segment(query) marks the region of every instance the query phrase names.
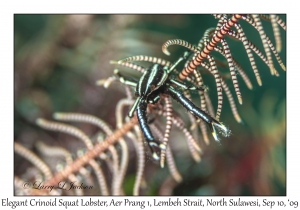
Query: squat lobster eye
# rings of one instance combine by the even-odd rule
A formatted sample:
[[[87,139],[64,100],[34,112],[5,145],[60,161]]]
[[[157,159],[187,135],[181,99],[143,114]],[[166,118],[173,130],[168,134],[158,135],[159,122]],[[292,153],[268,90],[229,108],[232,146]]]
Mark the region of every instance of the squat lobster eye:
[[[178,90],[177,91],[176,87],[181,87],[178,89],[193,90],[199,90],[206,91],[206,87],[188,86],[183,83],[172,78],[170,78],[170,74],[180,62],[188,57],[189,53],[185,52],[183,56],[178,59],[170,68],[159,64],[155,64],[149,67],[143,74],[140,78],[138,82],[133,82],[133,80],[127,79],[123,76],[117,71],[115,71],[115,75],[119,78],[120,82],[131,86],[136,88],[136,99],[128,114],[129,118],[133,116],[135,111],[142,131],[147,142],[152,152],[152,157],[156,160],[160,159],[158,154],[160,150],[166,150],[166,145],[162,143],[155,139],[149,127],[146,112],[148,103],[153,104],[158,102],[161,94],[165,94],[170,96],[188,110],[191,114],[207,123],[210,129],[215,140],[219,141],[217,131],[220,131],[225,137],[229,136],[230,132],[224,125],[215,119],[195,105]]]

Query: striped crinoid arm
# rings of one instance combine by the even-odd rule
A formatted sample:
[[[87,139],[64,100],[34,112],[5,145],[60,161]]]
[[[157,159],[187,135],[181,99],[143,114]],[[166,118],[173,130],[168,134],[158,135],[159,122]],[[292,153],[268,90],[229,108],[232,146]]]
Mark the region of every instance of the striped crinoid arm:
[[[203,60],[207,57],[214,48],[218,42],[220,42],[223,37],[227,34],[229,30],[242,16],[240,15],[235,14],[225,23],[223,25],[213,36],[211,40],[208,43],[203,49],[201,52],[197,53],[197,54],[179,74],[178,77],[180,80],[184,80],[187,76],[195,70],[197,66],[199,66]]]
[[[89,163],[89,161],[95,158],[100,154],[108,149],[109,146],[116,143],[119,139],[132,129],[134,125],[138,123],[137,117],[133,117],[130,121],[126,123],[121,128],[114,131],[113,135],[106,137],[104,141],[97,143],[92,150],[89,150],[84,154],[80,157],[79,157],[74,161],[72,165],[67,166],[61,171],[56,174],[50,179],[45,182],[45,185],[53,185],[63,180],[69,176],[69,174],[74,173],[78,171],[84,166]]]
[[[259,15],[255,14],[251,15],[253,16],[247,15],[248,16],[243,16],[243,20],[244,19],[249,23],[254,26],[254,27],[258,32],[262,41],[263,46],[264,50],[265,51],[269,66],[271,74],[271,75],[275,75],[278,74],[278,73],[274,66],[271,54],[271,51],[266,38],[266,34],[262,25],[261,21],[259,17]]]
[[[36,167],[44,174],[45,180],[52,178],[52,173],[50,169],[46,163],[38,157],[38,156],[28,149],[20,144],[16,142],[14,142],[14,152],[21,156],[30,162]]]
[[[62,147],[58,147],[52,146],[47,145],[41,141],[38,141],[35,145],[35,146],[39,152],[47,156],[59,156],[64,157],[66,165],[67,164],[71,164],[73,161],[73,159],[71,153],[66,149]]]
[[[270,19],[272,26],[275,39],[276,47],[276,51],[279,52],[280,52],[282,48],[281,37],[280,32],[276,18],[276,15],[272,14],[270,14]]]
[[[283,70],[285,70],[286,69],[284,65],[279,56],[277,51],[268,37],[265,33],[263,29],[259,19],[257,16],[244,15],[241,17],[245,20],[255,28],[259,33],[263,42],[264,48],[267,54],[266,59],[261,57],[265,57],[264,56],[259,50],[258,52],[258,48],[254,47],[253,51],[257,52],[257,53],[271,69],[275,69],[271,59],[270,52],[271,51],[273,52],[276,59]],[[233,30],[228,30],[228,34],[235,38],[237,38],[242,41],[246,50],[248,56],[251,64],[256,76],[259,85],[261,85],[261,80],[257,70],[257,68],[254,61],[253,56],[248,48],[252,48],[254,45],[250,43],[250,41],[246,38],[244,33],[242,29],[238,23],[235,23],[234,25],[238,32],[232,31]],[[224,24],[229,21],[226,15],[214,15],[215,17],[219,19],[216,29],[216,33],[220,29],[222,24]],[[285,25],[283,21],[276,15],[274,15],[274,22],[280,23],[283,28],[285,28],[284,25]],[[278,76],[278,71],[274,70],[274,74]],[[266,19],[270,20],[272,16],[268,16]],[[232,36],[232,34],[234,34],[237,36]]]
[[[284,21],[277,15],[275,15],[275,17],[273,18],[275,18],[277,23],[285,30],[286,30],[286,25]]]
[[[259,16],[261,16],[259,17],[265,20],[272,21],[272,20],[270,19],[274,19],[273,21],[277,21],[276,22],[277,24],[281,26],[282,29],[286,30],[286,24],[279,16],[275,14],[267,15],[260,14]]]
[[[208,93],[209,92],[204,92],[206,104],[207,105],[207,109],[208,113],[212,116],[215,116],[214,108],[210,97]]]
[[[187,142],[188,148],[194,161],[199,162],[201,161],[201,157],[199,153],[202,153],[202,150],[200,146],[196,141],[190,131],[187,129],[182,120],[179,116],[173,116],[172,119],[173,123],[176,127],[182,131],[185,136]]]
[[[223,55],[226,59],[229,69],[231,77],[236,94],[238,98],[239,103],[242,104],[242,97],[239,86],[237,78],[234,64],[233,59],[231,54],[230,49],[225,39],[224,38],[220,40],[222,46],[222,50],[219,49],[219,46],[216,45],[214,48],[214,51],[217,51]],[[213,28],[210,28],[206,30],[203,36],[199,42],[198,47],[200,43],[203,43],[205,46],[208,45],[208,41],[209,39],[212,35],[218,33],[216,32],[218,31]],[[225,14],[220,20],[218,23],[216,28],[218,29],[221,28],[222,24],[227,21]],[[217,48],[218,50],[215,49]]]
[[[242,73],[242,77],[245,82],[250,89],[252,88],[252,85],[249,79],[237,63],[232,57],[229,47],[225,39],[221,39],[220,41],[222,45],[222,49],[220,46],[215,46],[214,49],[216,51],[223,55],[226,59],[228,64],[232,80],[236,94],[238,98],[239,103],[242,104],[242,98],[238,83],[238,82],[235,71],[238,70]],[[206,40],[210,37],[213,31],[218,32],[213,29],[208,29],[204,34],[203,38],[201,39],[199,43],[203,43],[206,45],[208,44]],[[220,16],[216,16],[220,18],[221,18],[216,28],[218,29],[221,28],[222,24],[227,21],[226,17],[227,16],[224,15]],[[250,60],[254,60],[252,54],[249,56]],[[250,49],[248,49],[248,53],[252,53]],[[206,68],[205,64],[202,63],[201,65]],[[237,25],[236,23],[235,26]]]
[[[91,140],[84,132],[77,128],[73,126],[62,123],[55,122],[46,120],[41,118],[39,118],[36,120],[36,124],[40,127],[47,130],[55,131],[65,133],[76,137],[82,141],[86,146],[88,149],[92,149],[93,148],[93,144]]]
[[[224,23],[226,23],[228,20],[228,16],[225,14],[213,14],[213,16],[217,19],[219,19],[217,24],[215,28],[212,28],[212,32],[213,30],[215,34],[219,31],[217,30],[220,30]],[[199,44],[201,42],[200,40]]]
[[[44,154],[42,155],[50,157],[52,158],[56,156],[65,158],[66,164],[71,164],[73,161],[71,153],[67,150],[61,147],[49,146],[45,144],[41,141],[38,141],[36,144],[36,148],[38,149],[39,153]],[[79,180],[78,177],[73,174],[70,174],[68,178],[69,181],[75,183],[77,182],[78,184]],[[79,188],[75,188],[74,191],[75,195],[84,195],[83,189]],[[56,168],[58,169],[56,170],[60,170],[63,168],[62,164],[57,164]]]
[[[202,135],[204,141],[207,145],[209,144],[209,140],[208,133],[206,128],[206,124],[203,120],[197,119],[197,122],[200,121],[200,127]],[[207,103],[205,95],[205,91],[203,90],[199,90],[200,99],[200,103],[201,109],[202,110],[206,112],[207,110]],[[194,74],[197,86],[204,87],[204,85],[202,77],[199,71],[198,70],[194,70],[193,74]]]
[[[194,70],[193,75],[194,73],[195,79],[195,84],[200,87],[205,87],[202,76],[201,77],[200,71]],[[200,102],[201,110],[206,111],[207,109],[205,100],[205,96],[204,94],[205,90],[204,89],[200,89],[199,92],[200,98]],[[189,81],[193,82],[192,81],[191,78]]]
[[[110,64],[115,64],[120,65],[125,67],[130,68],[139,72],[144,73],[146,69],[143,67],[136,64],[135,64],[128,62],[121,62],[112,60],[111,59]]]
[[[248,88],[251,89],[253,88],[252,84],[249,78],[243,69],[237,61],[233,58],[232,57],[232,62],[235,70],[238,71],[238,72],[242,78]],[[216,46],[214,50],[217,52],[219,52],[221,54],[225,57],[225,53],[221,47],[220,46]],[[207,69],[206,64],[201,64],[203,67]]]
[[[201,110],[206,111],[212,116],[215,116],[214,107],[213,109],[212,103],[207,90],[209,89],[204,85],[202,77],[200,71],[197,69],[195,69],[193,73],[195,77],[196,78],[189,77],[188,75],[186,79],[190,82],[196,86],[205,88],[198,90],[200,97]],[[210,66],[207,63],[203,62],[202,61],[201,66],[204,67],[208,72],[212,72],[209,70]],[[202,122],[200,121],[202,120],[198,119],[196,120]],[[187,61],[186,65],[190,61]],[[195,54],[194,56],[196,56]]]
[[[192,59],[192,60],[195,59],[200,50],[203,45],[204,44],[208,44],[208,41],[205,41],[206,39],[214,29],[210,27],[205,33],[203,37],[199,42],[197,47],[185,41],[177,39],[178,40],[170,40],[164,44],[165,48],[163,46],[163,50],[164,52],[164,48],[166,52],[168,46],[172,45],[173,44],[178,44],[187,48],[195,53]],[[208,55],[207,57],[209,61],[211,66],[213,66],[213,67],[210,72],[213,74],[216,83],[218,96],[218,105],[216,113],[216,118],[218,121],[221,113],[223,96],[222,97],[222,92],[221,83],[219,79],[220,77],[215,61],[215,60],[212,56]],[[200,79],[199,73],[197,76],[197,70],[193,71],[193,72],[196,78],[198,78],[197,85],[201,87],[203,86],[202,78]],[[201,103],[203,107],[200,108],[202,108],[206,107],[205,103],[204,102],[203,91],[204,90],[200,91],[200,98],[202,94],[202,96]],[[204,126],[201,126],[202,131],[203,130],[205,142],[208,142],[208,136],[207,136],[205,131],[204,130]],[[235,73],[235,69],[231,69],[233,73],[231,74],[235,76],[234,78],[236,79]],[[189,61],[185,64],[185,68],[191,62]],[[241,95],[239,90],[238,88],[237,93],[237,94]]]
[[[92,115],[85,114],[79,113],[55,113],[53,116],[54,119],[62,121],[73,122],[78,122],[89,123],[96,126],[102,130],[104,131],[107,136],[112,135],[113,132],[106,122],[99,118]],[[118,153],[116,149],[112,144],[108,149],[111,155],[112,159],[113,160],[111,166],[112,164],[113,170],[112,168],[113,176],[113,184],[111,185],[114,185],[115,181],[118,176],[119,172],[119,157]],[[98,172],[99,175],[103,172]],[[113,189],[113,194],[115,194],[114,191]]]
[[[133,138],[135,143],[134,144],[136,148],[136,150],[138,154],[138,167],[137,165],[138,171],[137,169],[136,176],[133,191],[133,195],[135,196],[139,195],[139,190],[142,183],[144,170],[145,168],[145,149],[143,141],[142,133],[138,125],[135,125],[134,127],[135,135],[133,135],[137,137]]]
[[[195,53],[198,53],[200,52],[199,50],[200,48],[186,41],[179,39],[171,39],[173,40],[169,40],[163,44],[162,49],[162,50],[166,55],[170,55],[170,52],[168,51],[168,47],[172,45],[178,45],[182,46]],[[201,83],[199,80],[199,83],[197,85],[200,87],[204,86],[201,78]],[[188,82],[193,80],[189,77],[187,77]],[[185,66],[187,65],[189,61],[188,60],[185,64]],[[199,90],[200,92],[204,90]],[[194,58],[195,56],[195,54],[194,53]]]
[[[129,158],[129,153],[127,144],[124,138],[120,138],[119,143],[122,152],[120,169],[118,177],[115,183],[115,186],[112,187],[116,189],[115,191],[117,192],[116,195],[121,195],[122,184],[124,180],[126,172],[128,166]],[[124,115],[123,111],[124,107],[129,106],[133,106],[131,105],[135,102],[131,99],[125,98],[127,99],[122,99],[118,102],[115,110],[116,122],[116,126],[117,128],[121,128],[122,127],[124,122],[123,121]],[[136,142],[135,138],[137,137],[133,134],[132,135],[133,139],[127,136],[130,139],[135,142]]]
[[[187,114],[189,118],[191,124],[190,129],[194,138],[194,139],[198,139],[198,133],[197,124],[198,122],[194,115],[192,115],[189,111]],[[184,90],[183,93],[184,96],[191,101],[192,101],[192,97],[190,93],[186,90]],[[191,147],[194,145],[190,144],[189,143],[189,147]]]
[[[248,76],[245,72],[244,70],[238,62],[234,59],[233,60],[234,64],[237,71],[242,78],[248,88],[248,89],[252,90],[253,88],[253,86]]]
[[[136,175],[134,185],[133,191],[133,195],[135,196],[139,195],[139,190],[143,180],[143,175],[145,168],[145,158],[146,154],[145,149],[143,142],[142,134],[140,130],[136,124],[134,127],[134,132],[129,131],[125,134],[128,140],[132,141],[133,145],[134,145],[137,157]],[[121,167],[120,178],[116,184],[120,186],[120,189],[123,183],[125,176],[128,163],[129,159],[129,154],[126,154],[126,156],[123,160],[127,162],[127,166],[123,168],[121,164]],[[118,103],[119,107],[120,108],[124,106],[132,105],[132,102],[126,101],[128,99],[123,99],[125,100],[121,100],[121,103]],[[123,122],[119,123],[122,129]]]
[[[47,156],[53,158],[53,156],[63,157],[65,160],[65,164],[63,163],[59,163],[56,165],[57,171],[61,171],[65,166],[66,165],[71,165],[73,162],[73,158],[71,152],[64,148],[59,146],[51,146],[46,144],[41,141],[38,141],[35,145],[35,146],[39,152],[45,156]],[[90,184],[91,183],[94,181],[91,175],[91,172],[85,168],[82,168],[79,172],[80,177],[86,180],[89,180]],[[71,182],[75,182],[75,179],[77,183],[80,180],[77,180],[77,175],[73,174],[69,174],[68,178]],[[83,191],[79,191],[82,189],[74,189],[74,190],[77,196],[78,193],[83,193]]]
[[[286,68],[282,61],[281,60],[280,56],[279,56],[277,51],[267,35],[265,33],[261,24],[259,17],[255,16],[254,15],[255,19],[249,16],[243,16],[243,19],[247,21],[250,24],[259,32],[262,34],[261,37],[262,40],[266,45],[268,52],[272,51],[277,61],[281,67],[285,72]],[[273,62],[270,54],[268,58],[268,53],[266,53],[266,56],[268,61],[268,65],[271,70],[271,65],[273,65]],[[275,69],[274,73],[277,77],[279,75],[277,71]],[[270,65],[270,61],[271,59],[271,63]],[[258,21],[258,23],[255,22]],[[265,46],[264,47],[265,49]]]
[[[36,142],[36,147],[40,154],[44,154],[42,155],[50,158],[57,157],[62,157],[65,159],[65,163],[58,163],[56,166],[57,171],[58,171],[62,170],[65,166],[66,165],[72,164],[73,162],[72,154],[66,149],[62,147],[52,146],[50,146],[46,144],[41,141]],[[80,178],[78,175],[72,174],[69,175],[68,178],[69,181],[75,183],[79,183],[82,178],[91,180],[92,178],[93,177],[89,176],[90,174],[87,169],[83,168],[80,172]],[[80,188],[75,188],[73,193],[76,195],[84,195],[84,190]]]
[[[205,87],[200,71],[196,70],[195,69],[193,73],[195,77],[195,79],[194,79],[189,76],[185,79],[190,82],[196,86],[200,87]],[[206,124],[203,120],[199,119],[198,118],[195,122],[200,123],[200,127],[202,135],[204,141],[207,145],[209,144],[209,140],[208,133],[206,128]],[[207,109],[207,98],[205,97],[206,91],[205,88],[204,89],[200,89],[198,92],[199,92],[200,100],[200,104],[201,110],[205,111],[206,113]],[[211,110],[213,110],[212,106],[208,108]],[[206,95],[207,96],[209,95],[208,94]],[[210,103],[209,103],[210,105],[212,104]],[[214,116],[214,114],[211,115]],[[215,112],[210,112],[213,113]]]
[[[256,78],[257,83],[258,83],[260,87],[262,84],[261,80],[260,75],[257,68],[256,63],[253,56],[249,43],[249,40],[247,39],[245,34],[241,26],[239,26],[241,25],[236,23],[235,26],[236,30],[237,28],[237,33],[239,34],[239,38],[243,44],[243,45],[245,49],[250,62],[250,64],[253,70],[254,74]]]
[[[170,97],[164,97],[165,105],[166,121],[166,125],[164,134],[162,142],[165,146],[167,149],[167,145],[170,137],[171,127],[172,129],[172,114],[173,116],[172,107],[172,103]],[[161,150],[160,159],[160,164],[163,169],[164,166],[165,157],[166,153],[166,150]]]
[[[247,40],[248,45],[251,50],[256,53],[263,62],[268,66],[270,66],[266,57],[251,41]],[[281,60],[280,56],[278,54],[273,45],[267,36],[266,37],[267,41],[276,59],[283,70],[286,70],[285,66]],[[262,85],[262,82],[258,71],[255,62],[253,58],[253,60],[249,58],[251,65],[254,64],[255,64],[255,68],[253,68],[254,73],[257,81],[260,86]],[[237,33],[234,31],[229,31],[228,35],[233,38],[241,40],[241,35]]]
[[[182,181],[182,177],[177,168],[172,151],[168,146],[166,150],[166,155],[167,165],[171,175],[178,183]],[[153,123],[152,125],[151,123],[151,128],[156,135],[157,135],[159,139],[164,139],[163,134],[159,128],[159,126]]]
[[[258,47],[249,40],[247,40],[250,48],[253,52],[255,52],[258,57],[259,55],[259,57],[267,66],[269,65],[266,57],[258,48]],[[234,31],[230,30],[229,29],[228,35],[233,38],[241,40],[241,38],[239,34]]]
[[[138,161],[137,162],[137,166],[136,175],[133,192],[133,195],[139,195],[139,190],[142,182],[144,170],[145,170],[145,148],[143,142],[141,131],[139,130],[137,125],[136,124],[134,128],[135,132],[131,132],[131,131],[126,133],[126,137],[133,142],[135,149]],[[119,142],[122,148],[122,157],[119,177],[116,182],[116,183],[114,187],[118,189],[119,189],[119,196],[121,193],[121,188],[125,177],[128,164],[129,160],[128,147],[124,139],[125,138],[121,138],[120,137]],[[116,120],[116,127],[118,128],[122,128],[124,124],[123,119],[124,121],[124,115],[123,111],[124,107],[133,106],[131,105],[135,102],[133,100],[129,99],[122,99],[117,103],[116,112],[115,110]]]
[[[135,56],[131,56],[118,61],[119,64],[119,62],[121,63],[125,62],[138,61],[149,61],[147,62],[155,63],[159,64],[163,66],[168,66],[168,67],[172,66],[172,63],[171,62],[164,59],[152,56],[144,55],[137,55]]]
[[[231,76],[231,78],[239,103],[242,104],[242,97],[238,83],[237,77],[236,76],[235,69],[232,56],[228,45],[224,38],[223,40],[222,38],[221,42],[223,47],[224,54],[228,64]]]
[[[238,123],[241,123],[242,121],[240,116],[237,110],[236,105],[234,101],[233,97],[227,85],[223,79],[221,78],[220,78],[222,86],[223,89],[229,102],[231,110],[234,116],[234,117]],[[203,62],[202,65],[206,70],[211,71],[211,68],[207,63]]]
[[[210,60],[210,61],[214,63],[214,71],[210,72],[214,75],[217,87],[218,97],[218,109],[217,113],[221,114],[220,113],[222,101],[222,90],[218,87],[221,87],[221,84],[218,79],[219,78],[219,74],[213,57],[208,56]],[[178,41],[179,45],[183,46],[191,50],[195,53],[192,59],[196,59],[195,58],[200,51],[201,47],[203,47],[204,42],[205,38],[202,38],[199,42],[197,47],[185,41],[181,40]],[[203,81],[201,76],[199,72],[195,69],[193,72],[197,82],[198,87],[204,87]],[[203,90],[199,90],[201,99],[201,106],[202,110],[206,110],[206,97],[204,97],[204,92]],[[207,134],[204,130],[205,126],[201,126],[201,130],[205,132],[203,132],[205,142],[208,142],[208,138]],[[177,44],[177,41],[171,42],[172,40],[168,40],[170,41],[169,43],[167,42],[164,44],[166,48],[171,45],[173,44]],[[191,63],[188,60],[184,67],[187,67],[188,63]],[[193,81],[187,76],[186,79],[189,81]],[[209,112],[214,116],[213,112],[214,111]],[[212,110],[212,106],[208,107]],[[212,30],[214,28],[212,28],[208,30]]]
[[[173,109],[172,124],[174,125],[180,130],[182,131],[185,136],[189,150],[191,154],[191,155],[196,162],[199,162],[201,159],[200,155],[198,154],[202,152],[202,150],[200,146],[195,139],[189,130],[188,130],[183,121],[175,111]],[[157,111],[157,114],[166,117],[166,112],[162,109],[161,109]]]
[[[176,182],[180,183],[182,181],[182,177],[177,168],[173,155],[172,151],[169,146],[166,150],[166,157],[169,170],[172,176]]]
[[[102,195],[109,195],[109,193],[106,179],[104,174],[101,168],[96,160],[90,160],[88,163],[93,169],[99,184],[100,190],[101,188]]]
[[[230,30],[228,31],[228,35],[230,35],[232,37],[239,39],[243,44],[250,62],[252,68],[254,72],[257,82],[261,87],[262,84],[261,79],[252,53],[251,50],[249,42],[250,42],[246,37],[246,36],[240,24],[236,23],[235,22],[234,26],[237,30],[237,32]],[[227,17],[224,15],[215,15],[216,18],[220,18],[220,20],[218,24],[227,21]],[[254,20],[252,20],[250,16],[243,16],[243,18],[249,19],[249,22],[253,22],[251,23],[255,26]],[[270,46],[270,44],[268,41],[268,45]],[[281,62],[279,61],[279,63],[283,63]]]
[[[107,134],[105,135],[111,135],[113,132],[109,125],[104,121],[99,118],[92,115],[79,113],[67,113],[55,112],[53,116],[54,119],[62,121],[78,122],[89,123],[95,125],[101,129]]]
[[[242,120],[237,110],[237,108],[232,95],[227,85],[222,78],[221,84],[222,82],[222,87],[228,99],[230,106],[232,112],[235,119],[239,124],[240,122],[241,124]]]
[[[52,122],[44,119],[39,118],[36,122],[38,126],[39,126],[45,129],[64,133],[74,136],[81,140],[86,146],[88,150],[93,150],[94,146],[91,140],[84,132],[77,128],[76,127],[61,123],[56,122]],[[88,163],[93,169],[95,171],[96,177],[98,180],[99,186],[101,190],[103,195],[108,195],[109,193],[108,192],[106,180],[102,170],[97,162],[93,159],[90,159]],[[71,173],[70,174],[64,178],[68,178]],[[113,173],[116,174],[116,173],[117,172]]]
[[[286,70],[286,68],[281,60],[280,55],[279,57],[278,52],[280,52],[282,47],[281,46],[281,39],[280,34],[278,35],[280,29],[276,30],[273,28],[275,38],[276,48],[276,50],[273,44],[270,40],[270,38],[266,35],[265,34],[265,38],[267,42],[267,43],[274,55],[279,64],[284,71]],[[275,18],[274,15],[270,15],[270,20],[271,18],[272,25],[275,24],[277,25],[275,20],[272,22],[273,17],[276,19],[277,16],[275,14]],[[245,19],[252,25],[255,27],[256,26],[254,22],[256,21],[253,21],[249,18]],[[277,42],[280,42],[279,46],[280,50],[277,50],[278,47]],[[258,27],[255,28],[258,30]],[[277,33],[274,32],[278,31]],[[273,23],[274,22],[276,23]]]
[[[270,40],[268,36],[266,36],[266,39],[268,44],[276,59],[279,64],[284,71],[286,71],[286,68],[281,59],[277,51],[274,46]]]
[[[172,54],[168,51],[168,47],[172,45],[178,45],[183,46],[190,50],[194,52],[197,52],[198,48],[195,45],[191,44],[188,42],[184,40],[178,39],[171,39],[173,40],[169,40],[165,42],[162,46],[162,50],[164,54],[168,55]]]
[[[217,97],[218,103],[215,117],[218,121],[220,118],[220,116],[222,108],[223,100],[222,87],[221,82],[221,78],[219,73],[215,62],[213,57],[209,55],[207,55],[208,60],[211,68],[210,67],[210,71],[213,75],[215,80],[217,93]]]

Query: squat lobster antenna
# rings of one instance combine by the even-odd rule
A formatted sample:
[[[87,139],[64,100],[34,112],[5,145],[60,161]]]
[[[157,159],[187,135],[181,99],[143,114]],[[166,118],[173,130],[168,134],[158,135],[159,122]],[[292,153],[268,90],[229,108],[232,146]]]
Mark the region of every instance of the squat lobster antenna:
[[[188,59],[186,58],[190,55],[190,51],[185,51],[187,52],[183,52],[185,53],[172,65],[168,71],[168,73],[172,72],[179,63],[183,60]]]

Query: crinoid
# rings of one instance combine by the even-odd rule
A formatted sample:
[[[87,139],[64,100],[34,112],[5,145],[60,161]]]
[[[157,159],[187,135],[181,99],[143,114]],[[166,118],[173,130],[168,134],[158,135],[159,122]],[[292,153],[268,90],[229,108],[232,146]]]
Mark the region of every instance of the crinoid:
[[[239,40],[242,42],[247,54],[258,83],[261,87],[262,83],[252,52],[253,51],[265,62],[270,69],[272,75],[279,75],[277,71],[274,67],[271,55],[271,50],[283,70],[287,70],[286,69],[277,52],[281,50],[280,35],[277,24],[280,24],[283,29],[286,29],[283,22],[277,15],[272,15],[268,18],[272,20],[276,42],[276,49],[263,29],[259,15],[234,15],[230,18],[226,15],[214,15],[219,20],[216,28],[208,28],[196,46],[180,39],[174,39],[166,41],[162,47],[162,51],[167,55],[171,55],[167,48],[172,45],[180,45],[185,47],[193,53],[190,60],[187,61],[183,70],[178,75],[178,79],[183,80],[187,80],[191,85],[186,85],[176,80],[174,75],[172,79],[171,74],[177,65],[177,61],[174,65],[168,61],[160,58],[142,55],[129,57],[118,61],[111,61],[112,64],[116,64],[128,67],[137,70],[143,74],[137,84],[132,80],[125,80],[124,77],[119,75],[119,71],[115,70],[121,82],[127,85],[136,87],[136,93],[138,96],[136,103],[130,111],[133,112],[141,99],[145,95],[150,98],[157,97],[159,101],[159,94],[170,94],[170,90],[165,92],[165,88],[160,88],[166,82],[172,89],[172,96],[175,100],[180,101],[185,108],[190,111],[189,115],[193,115],[197,117],[197,122],[201,124],[204,139],[208,144],[208,138],[203,123],[208,123],[215,140],[218,140],[215,127],[219,128],[225,137],[229,136],[230,131],[222,124],[218,122],[222,110],[223,98],[223,89],[228,99],[234,116],[237,122],[241,122],[241,118],[238,114],[234,100],[228,86],[218,70],[215,59],[210,52],[215,51],[219,53],[225,58],[228,65],[234,89],[240,104],[242,104],[242,96],[240,90],[236,72],[238,72],[249,89],[252,89],[252,85],[247,75],[238,62],[232,57],[229,46],[224,36],[228,34],[229,36]],[[198,90],[201,98],[201,109],[197,112],[211,110],[212,108],[207,109],[207,105],[211,106],[210,99],[205,94],[206,89],[202,79],[200,70],[198,70],[198,66],[203,68],[214,76],[218,97],[218,104],[215,117],[215,123],[209,124],[207,119],[209,115],[205,116],[196,115],[192,110],[195,106],[185,100],[190,98],[188,90]],[[247,38],[241,26],[238,22],[238,19],[243,19],[255,28],[258,32],[262,41],[267,57]],[[156,64],[146,69],[140,66],[130,63],[133,61],[148,61]],[[163,75],[163,70],[158,71],[159,66],[162,70],[166,66],[165,78]],[[184,96],[176,90],[176,86],[184,92]],[[167,123],[166,132],[171,126],[170,119]],[[154,102],[146,98],[144,102],[153,104]],[[147,140],[147,133],[152,133],[148,130],[144,132]],[[213,111],[208,113],[214,117]],[[145,124],[141,124],[142,130]],[[232,31],[231,27],[237,29]],[[152,81],[157,81],[159,85]],[[179,96],[175,98],[174,94]],[[189,76],[193,73],[193,77]],[[191,120],[194,117],[190,116]],[[268,17],[262,16],[266,19]]]
[[[42,118],[36,119],[36,124],[43,129],[64,133],[81,140],[82,148],[75,154],[61,146],[51,146],[39,141],[35,145],[36,150],[44,157],[59,157],[61,160],[55,169],[51,168],[37,155],[17,142],[15,142],[15,152],[29,161],[39,173],[25,175],[26,179],[37,180],[42,180],[44,186],[51,186],[66,180],[70,183],[85,183],[85,189],[77,188],[67,192],[62,189],[31,189],[23,190],[22,185],[22,177],[15,175],[15,194],[36,195],[44,195],[48,194],[61,195],[69,194],[80,195],[86,194],[117,195],[126,195],[123,185],[128,168],[132,168],[131,157],[134,152],[136,159],[135,180],[133,184],[133,195],[139,195],[146,181],[145,170],[148,163],[146,157],[155,163],[159,160],[161,168],[167,165],[174,182],[180,183],[183,178],[176,165],[176,156],[171,146],[174,142],[173,135],[180,136],[175,144],[186,145],[192,157],[196,162],[200,161],[204,146],[209,144],[211,138],[222,144],[222,138],[228,138],[235,130],[230,131],[227,124],[221,122],[221,114],[223,107],[223,92],[227,98],[233,117],[238,123],[242,122],[236,103],[243,104],[243,98],[239,79],[243,81],[248,89],[252,90],[253,86],[246,70],[247,66],[251,67],[258,85],[262,87],[263,81],[256,59],[259,58],[269,69],[271,75],[280,76],[276,68],[278,64],[285,71],[285,66],[279,55],[285,45],[282,41],[280,32],[287,29],[284,22],[278,15],[213,15],[218,21],[216,27],[206,29],[203,36],[199,35],[198,43],[193,44],[182,39],[171,39],[162,41],[162,52],[170,57],[169,47],[173,45],[179,45],[186,48],[179,57],[172,54],[170,61],[156,56],[144,55],[136,55],[117,60],[111,60],[110,64],[128,68],[137,71],[137,74],[125,73],[121,70],[114,69],[114,74],[107,78],[101,78],[95,83],[109,91],[114,82],[120,82],[126,96],[117,101],[114,114],[115,126],[102,119],[90,114],[60,112],[54,113],[53,118],[58,121],[50,121]],[[232,42],[241,42],[248,59],[244,61],[234,57]],[[64,122],[87,124],[97,129],[97,133],[91,136],[78,127]],[[249,38],[253,35],[244,32],[244,25],[259,37],[261,43],[257,44]],[[262,21],[269,22],[273,29],[273,34],[270,38],[263,26]],[[203,78],[211,77],[215,84],[211,84]],[[214,89],[217,97],[216,109],[214,109]],[[88,189],[92,182],[98,184],[92,189]],[[195,95],[200,98],[200,102],[195,99]],[[237,100],[233,95],[232,90],[234,90]],[[274,38],[275,44],[271,43]]]

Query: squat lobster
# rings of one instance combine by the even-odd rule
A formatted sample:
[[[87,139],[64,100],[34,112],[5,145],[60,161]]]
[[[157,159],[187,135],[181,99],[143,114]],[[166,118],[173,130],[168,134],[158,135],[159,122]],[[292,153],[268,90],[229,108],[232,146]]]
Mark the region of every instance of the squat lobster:
[[[170,74],[180,62],[188,57],[189,52],[185,52],[183,56],[182,56],[169,68],[160,64],[156,64],[149,66],[137,82],[133,79],[124,77],[117,69],[113,72],[118,78],[120,82],[125,84],[136,88],[135,94],[137,97],[133,105],[128,114],[129,117],[132,117],[135,111],[142,131],[147,142],[151,150],[153,158],[156,160],[159,160],[159,156],[157,153],[157,149],[166,150],[166,146],[154,138],[154,137],[147,122],[146,111],[148,104],[154,104],[158,102],[160,98],[160,94],[165,94],[169,95],[178,102],[184,107],[193,115],[197,118],[200,118],[207,123],[210,129],[215,140],[219,140],[218,139],[216,128],[219,129],[224,136],[229,136],[230,131],[224,125],[196,106],[193,102],[186,98],[180,90],[176,89],[178,86],[183,89],[194,90],[203,90],[202,87],[191,86],[187,86],[183,83],[172,78],[170,78]]]

